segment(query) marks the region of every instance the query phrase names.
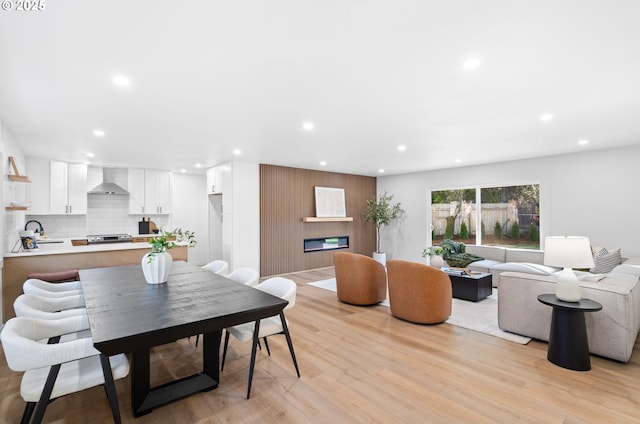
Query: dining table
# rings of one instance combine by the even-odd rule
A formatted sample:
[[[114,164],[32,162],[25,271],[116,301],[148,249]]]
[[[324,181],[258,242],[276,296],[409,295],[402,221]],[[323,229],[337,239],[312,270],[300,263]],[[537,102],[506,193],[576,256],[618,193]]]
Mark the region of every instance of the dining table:
[[[220,380],[219,365],[220,342],[223,329],[239,324],[258,321],[264,318],[281,314],[288,301],[242,284],[183,261],[174,261],[166,284],[147,284],[140,265],[119,266],[80,270],[80,276],[93,342],[96,349],[107,356],[128,352],[131,363],[131,400],[133,412],[136,417],[150,413],[153,409],[193,394],[217,388]],[[202,352],[203,364],[201,372],[156,386],[151,388],[151,351],[153,347],[169,343],[202,333]]]

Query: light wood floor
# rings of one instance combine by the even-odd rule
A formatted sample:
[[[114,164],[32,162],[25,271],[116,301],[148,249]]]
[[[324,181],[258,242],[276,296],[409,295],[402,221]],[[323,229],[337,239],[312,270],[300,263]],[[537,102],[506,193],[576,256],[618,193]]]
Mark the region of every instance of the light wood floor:
[[[548,423],[640,423],[640,349],[638,343],[630,363],[624,364],[592,356],[592,370],[588,372],[569,371],[549,363],[546,358],[547,343],[533,341],[525,346],[447,324],[424,326],[408,323],[392,317],[385,306],[359,307],[338,303],[335,293],[309,286],[305,283],[332,277],[333,268],[289,275],[298,283],[297,303],[287,314],[302,377],[297,379],[283,336],[271,337],[271,358],[263,351],[258,353],[251,400],[245,400],[250,346],[232,338],[219,389],[195,395],[155,410],[150,414],[135,420],[130,410],[130,377],[117,382],[123,423],[444,423],[525,422]],[[54,401],[45,414],[45,422],[66,423],[111,423],[111,415],[103,389],[95,388]],[[196,372],[202,363],[200,347],[195,349],[193,338],[156,348],[152,356],[153,385]],[[0,360],[0,423],[18,423],[24,405],[19,395],[20,375],[9,370],[2,354]]]

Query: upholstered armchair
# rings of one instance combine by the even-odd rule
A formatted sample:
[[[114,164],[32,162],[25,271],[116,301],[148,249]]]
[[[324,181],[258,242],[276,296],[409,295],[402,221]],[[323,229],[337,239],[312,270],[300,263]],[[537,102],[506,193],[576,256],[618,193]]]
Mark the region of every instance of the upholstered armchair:
[[[387,279],[385,269],[381,264],[370,257],[364,255],[347,252],[335,252],[334,257],[335,272],[336,278],[337,296],[340,301],[356,305],[371,305],[379,303],[386,298]]]
[[[434,324],[443,322],[451,315],[452,305],[452,287],[451,282],[447,274],[440,270],[420,263],[400,260],[388,260],[387,265],[390,310],[393,316],[411,322],[423,324]]]

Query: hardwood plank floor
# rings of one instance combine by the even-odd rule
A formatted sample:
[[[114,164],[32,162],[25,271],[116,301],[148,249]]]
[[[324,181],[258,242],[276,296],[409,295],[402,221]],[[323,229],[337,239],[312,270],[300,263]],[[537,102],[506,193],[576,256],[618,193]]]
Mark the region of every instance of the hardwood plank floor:
[[[227,360],[218,390],[195,395],[155,410],[151,414],[135,419],[130,408],[130,377],[116,382],[123,423],[418,423],[640,423],[640,356],[638,342],[630,362],[626,365],[592,355],[592,370],[588,372],[569,371],[549,363],[546,358],[547,343],[535,341],[522,345],[447,324],[424,326],[404,322],[391,316],[388,307],[355,307],[338,302],[335,293],[309,286],[309,282],[333,277],[333,268],[286,275],[298,284],[297,304],[287,314],[302,378],[297,379],[284,337],[270,337],[271,357],[259,350],[256,363],[251,400],[245,400],[250,349],[250,345],[231,338]],[[48,407],[44,422],[67,423],[108,423],[113,422],[103,388],[95,388],[57,400]],[[195,348],[193,337],[155,348],[152,355],[152,385],[197,372],[201,365],[201,347]],[[20,374],[8,370],[3,353],[0,357],[0,423],[19,423],[24,404],[19,394]]]

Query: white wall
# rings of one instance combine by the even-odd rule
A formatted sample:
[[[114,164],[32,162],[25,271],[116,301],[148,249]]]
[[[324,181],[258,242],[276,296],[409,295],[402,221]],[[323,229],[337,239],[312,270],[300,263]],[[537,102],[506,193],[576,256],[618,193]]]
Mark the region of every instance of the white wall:
[[[14,172],[10,168],[8,157],[13,156],[21,175],[25,175],[25,156],[15,142],[11,134],[2,121],[0,121],[0,159],[3,163],[0,167],[0,172],[2,172],[2,183],[0,186],[0,215],[2,224],[0,226],[0,247],[2,252],[12,248],[12,243],[16,241],[17,231],[24,223],[25,212],[21,211],[6,211],[4,207],[12,201],[25,201],[25,183],[9,181],[7,175]],[[0,270],[2,267],[4,258],[0,257]],[[0,297],[1,295],[1,272],[0,274]],[[0,314],[2,314],[2,306],[0,303]]]
[[[640,257],[640,227],[637,223],[640,209],[640,145],[628,147],[490,164],[392,176],[378,177],[377,193],[387,192],[394,195],[393,202],[401,202],[406,214],[403,220],[382,230],[382,249],[386,251],[389,258],[422,261],[421,252],[428,245],[430,214],[428,194],[429,190],[458,188],[476,186],[513,185],[539,183],[541,191],[541,237],[549,235],[581,235],[590,237],[591,244],[614,248],[621,246],[623,257]]]

